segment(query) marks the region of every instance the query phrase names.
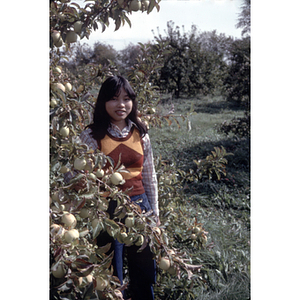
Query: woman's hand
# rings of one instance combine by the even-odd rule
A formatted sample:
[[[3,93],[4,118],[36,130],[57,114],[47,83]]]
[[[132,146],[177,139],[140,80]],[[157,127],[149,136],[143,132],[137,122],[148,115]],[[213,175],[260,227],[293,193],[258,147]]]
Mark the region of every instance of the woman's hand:
[[[158,226],[162,225],[161,224],[159,216],[157,216],[156,225]]]

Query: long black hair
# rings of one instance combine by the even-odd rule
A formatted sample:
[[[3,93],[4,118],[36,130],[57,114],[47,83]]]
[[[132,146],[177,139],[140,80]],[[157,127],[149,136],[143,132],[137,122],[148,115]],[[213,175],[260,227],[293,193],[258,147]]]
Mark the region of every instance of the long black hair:
[[[104,81],[100,89],[95,107],[93,118],[93,123],[87,126],[92,130],[91,134],[94,139],[98,141],[104,138],[105,135],[110,124],[110,117],[106,110],[105,103],[110,100],[115,96],[118,96],[121,91],[121,87],[125,90],[128,96],[132,101],[132,110],[126,119],[126,123],[128,119],[129,119],[136,124],[142,138],[147,132],[147,127],[142,123],[138,117],[136,95],[129,83],[124,77],[120,76],[111,76]]]

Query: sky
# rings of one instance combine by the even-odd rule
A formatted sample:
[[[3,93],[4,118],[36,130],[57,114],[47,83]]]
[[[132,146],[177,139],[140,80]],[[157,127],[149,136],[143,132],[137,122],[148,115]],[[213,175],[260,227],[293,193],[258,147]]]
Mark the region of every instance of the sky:
[[[208,31],[215,30],[219,33],[224,33],[229,36],[241,38],[241,29],[236,29],[237,20],[243,0],[190,0],[186,1],[182,0],[162,0],[159,4],[161,9],[158,13],[155,7],[149,15],[145,12],[135,12],[129,15],[132,24],[131,29],[127,23],[118,30],[114,32],[115,26],[112,18],[110,24],[103,33],[99,30],[93,31],[88,41],[85,37],[80,43],[87,43],[92,46],[95,42],[99,41],[113,46],[116,50],[120,50],[126,47],[130,43],[134,43],[152,41],[154,36],[152,30],[156,35],[158,26],[160,33],[164,35],[164,31],[167,27],[167,22],[171,20],[174,21],[175,25],[180,27],[184,25],[186,31],[190,30],[193,24],[197,26],[199,31]],[[79,3],[84,1],[76,0]]]

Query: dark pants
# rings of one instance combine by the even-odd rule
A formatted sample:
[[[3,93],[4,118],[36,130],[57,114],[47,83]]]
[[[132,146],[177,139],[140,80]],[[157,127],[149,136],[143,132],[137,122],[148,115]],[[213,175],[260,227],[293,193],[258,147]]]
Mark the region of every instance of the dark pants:
[[[122,285],[123,283],[123,262],[125,252],[127,257],[129,276],[130,282],[129,281],[131,300],[154,300],[153,285],[156,281],[156,263],[152,253],[150,250],[149,244],[148,246],[140,252],[136,252],[140,247],[134,245],[132,246],[125,246],[116,240],[112,240],[112,246],[111,251],[114,250],[113,266],[114,268],[114,275],[118,277]],[[131,197],[131,201],[136,201],[142,199],[138,204],[142,210],[148,211],[152,209],[145,193],[141,195]],[[114,210],[114,208],[110,208],[109,210]],[[103,243],[103,238],[101,242]]]

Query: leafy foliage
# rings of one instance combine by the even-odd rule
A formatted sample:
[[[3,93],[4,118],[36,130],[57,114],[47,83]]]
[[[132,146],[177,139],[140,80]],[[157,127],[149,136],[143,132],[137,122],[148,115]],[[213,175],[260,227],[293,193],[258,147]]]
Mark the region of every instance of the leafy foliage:
[[[52,34],[56,32],[60,33],[62,40],[68,44],[67,34],[70,32],[75,32],[81,39],[85,37],[88,38],[92,31],[92,30],[96,30],[100,27],[103,32],[110,23],[111,18],[114,22],[116,31],[123,25],[127,22],[131,27],[131,23],[128,15],[132,13],[131,1],[120,1],[112,0],[108,1],[104,0],[86,1],[84,6],[82,7],[77,3],[66,0],[64,1],[60,1],[50,0],[50,32],[51,30],[50,45],[51,48],[58,45]],[[159,11],[160,7],[157,3],[161,1],[151,0],[147,9],[142,8],[149,14],[155,6]],[[80,22],[80,25],[77,27],[75,22]]]
[[[137,57],[142,54],[141,53],[140,45],[138,44],[134,45],[133,43],[129,43],[129,45],[122,50],[119,51],[118,60],[119,58],[119,69],[121,74],[128,74],[133,66],[137,63]]]
[[[250,90],[250,37],[235,40],[231,37],[227,37],[223,34],[218,34],[214,31],[208,32],[200,32],[194,25],[188,33],[181,29],[172,22],[167,22],[168,29],[165,36],[159,33],[154,38],[156,42],[147,44],[147,54],[155,57],[154,53],[160,53],[160,64],[156,64],[156,69],[152,71],[149,81],[153,86],[158,86],[161,92],[171,92],[177,97],[181,94],[192,96],[197,94],[210,95],[221,93],[226,96],[228,100],[241,104],[249,104]],[[65,42],[66,47],[64,55],[68,57],[68,61],[64,63],[71,72],[73,76],[77,77],[78,72],[82,72],[84,67],[88,64],[98,65],[100,69],[108,67],[118,70],[123,74],[129,75],[132,71],[132,67],[141,62],[138,57],[146,59],[150,64],[154,63],[142,51],[140,45],[131,45],[118,52],[111,46],[98,42],[92,48],[86,44],[82,45],[73,43],[68,43],[66,38],[60,37]],[[53,49],[58,42],[54,43],[54,33],[60,33],[57,29],[53,29],[51,37]],[[86,23],[77,20],[69,30],[74,31],[76,22]],[[88,32],[82,25],[80,30]],[[71,47],[73,54],[68,51]]]
[[[173,169],[173,172],[168,171],[172,180],[172,184],[175,184],[174,179],[181,181],[182,190],[178,189],[176,194],[165,195],[166,199],[163,205],[165,213],[170,216],[169,227],[176,233],[175,224],[180,223],[187,228],[192,228],[192,220],[203,223],[208,239],[205,248],[199,248],[191,243],[184,244],[185,239],[177,239],[179,249],[187,247],[194,264],[202,264],[201,271],[195,274],[191,283],[184,279],[176,279],[166,276],[162,273],[156,291],[160,299],[176,299],[180,297],[194,299],[250,299],[250,191],[249,176],[250,168],[249,137],[240,137],[233,133],[226,135],[217,131],[218,126],[222,124],[224,119],[242,116],[241,107],[232,106],[221,97],[188,98],[173,99],[175,115],[178,111],[182,112],[190,110],[191,103],[195,103],[195,110],[200,112],[191,116],[191,130],[187,132],[184,127],[179,128],[175,125],[170,127],[165,126],[161,129],[151,128],[152,143],[155,156],[161,155],[161,161],[165,161],[166,168]],[[187,174],[191,173],[195,175],[196,167],[195,161],[205,161],[206,157],[212,155],[212,148],[215,153],[214,147],[223,148],[234,155],[225,156],[227,161],[226,168],[226,176],[222,175],[220,181],[215,174],[210,181],[207,176],[202,176],[201,180],[191,175],[190,181]],[[173,212],[179,206],[184,213],[185,218],[172,219]],[[164,101],[167,110],[170,103]],[[188,226],[186,221],[187,215],[190,220]],[[199,275],[204,280],[199,282]],[[176,201],[176,205],[168,203]],[[201,109],[197,106],[201,105]]]
[[[244,117],[236,118],[232,119],[230,122],[224,121],[218,128],[219,131],[225,133],[225,134],[229,134],[231,132],[235,134],[240,137],[246,136],[250,136],[250,114],[246,112]]]
[[[50,49],[50,162],[50,299],[87,299],[97,296],[104,299],[116,299],[119,291],[125,287],[121,287],[118,278],[113,277],[113,270],[111,265],[113,254],[110,250],[111,244],[97,246],[95,239],[104,234],[115,238],[129,246],[140,242],[140,252],[148,244],[158,264],[163,257],[167,257],[171,264],[170,274],[190,280],[195,272],[202,268],[200,264],[193,264],[188,248],[184,250],[173,246],[179,240],[184,243],[190,243],[189,233],[181,233],[179,229],[177,240],[173,240],[173,232],[166,229],[167,219],[162,218],[162,228],[156,228],[156,222],[151,213],[144,214],[137,205],[131,202],[126,192],[122,192],[113,182],[112,177],[117,173],[127,172],[119,162],[114,162],[99,151],[95,152],[77,138],[79,134],[90,122],[95,100],[93,89],[115,70],[115,66],[109,65],[105,66],[94,64],[88,64],[78,76],[68,70],[66,62],[72,54],[72,47],[67,46],[63,52],[58,47]],[[168,120],[170,116],[161,116],[149,111],[160,101],[157,87],[151,85],[150,80],[151,75],[156,72],[166,50],[161,44],[157,44],[155,50],[152,46],[140,44],[141,55],[137,59],[137,63],[128,75],[140,101],[141,118],[153,126],[160,123],[159,119]],[[160,195],[162,199],[171,191],[176,194],[176,189],[182,189],[179,181],[174,185],[165,181],[160,187]],[[203,229],[202,224],[196,222],[193,226],[197,226],[197,244],[200,248],[205,246],[207,232]],[[60,23],[52,16],[51,23],[54,27],[55,19],[61,31],[67,30],[74,19],[67,20],[70,23]],[[67,5],[52,1],[51,5],[61,10],[66,9]],[[177,206],[174,212],[175,216],[183,216],[183,212]],[[112,217],[108,212],[108,207],[115,205]],[[133,219],[131,226],[126,220]],[[170,173],[164,168],[161,173]],[[94,7],[88,5],[92,12]],[[101,3],[97,0],[95,5]]]
[[[169,54],[165,58],[164,64],[160,71],[159,77],[155,80],[162,90],[169,92],[174,92],[175,96],[179,97],[180,93],[185,93],[190,96],[200,92],[204,94],[212,93],[216,87],[222,83],[223,77],[227,67],[223,59],[225,52],[222,45],[224,42],[225,37],[217,37],[214,30],[211,34],[205,33],[199,33],[196,26],[192,26],[190,33],[181,32],[178,26],[174,29],[174,22],[169,21],[167,25],[167,36],[158,35],[154,39],[164,41],[168,43]],[[218,46],[218,51],[210,48]],[[228,38],[225,42],[229,42]]]
[[[250,34],[251,22],[251,0],[243,0],[243,4],[241,8],[241,11],[239,15],[238,22],[236,26],[238,28],[242,28],[242,36],[244,36],[248,34]]]
[[[127,74],[139,100],[140,116],[141,120],[146,123],[147,126],[161,127],[166,124],[169,126],[174,123],[179,127],[181,126],[179,120],[189,122],[189,118],[193,113],[193,111],[183,114],[174,114],[174,110],[171,109],[166,112],[161,111],[158,106],[161,101],[161,98],[158,86],[152,84],[153,77],[157,75],[164,62],[165,58],[170,52],[166,47],[167,43],[163,41],[158,40],[156,44],[141,44],[140,42],[137,52],[139,53],[135,59],[135,63],[127,73]]]
[[[233,101],[245,105],[247,110],[250,102],[250,37],[246,37],[240,40],[236,40],[232,45],[230,60],[230,65],[229,70],[224,82],[228,101]]]
[[[164,159],[158,156],[156,160],[156,168],[158,175],[161,223],[160,229],[156,227],[156,221],[150,213],[143,214],[137,205],[131,203],[126,192],[122,192],[111,180],[115,173],[127,172],[119,162],[115,162],[98,151],[94,152],[78,138],[79,134],[90,122],[96,98],[95,94],[106,77],[118,72],[118,66],[110,60],[105,61],[89,60],[93,55],[84,46],[74,47],[67,37],[68,32],[76,30],[81,39],[99,26],[104,30],[109,24],[109,17],[115,21],[116,30],[123,22],[129,22],[130,1],[87,1],[83,8],[67,1],[50,1],[50,117],[49,121],[50,161],[50,299],[88,299],[97,297],[101,299],[118,299],[120,290],[125,288],[113,274],[111,263],[113,255],[110,243],[98,247],[95,240],[103,235],[107,235],[128,245],[139,244],[141,252],[148,242],[153,255],[159,264],[163,258],[169,260],[171,265],[168,270],[158,269],[158,283],[154,290],[159,299],[193,299],[200,295],[204,298],[212,292],[218,292],[221,296],[230,291],[234,295],[248,295],[238,284],[242,278],[246,283],[248,279],[248,248],[239,248],[235,251],[230,251],[236,246],[232,243],[233,237],[237,240],[249,240],[241,220],[246,219],[248,207],[244,195],[234,196],[230,195],[223,185],[217,188],[215,195],[191,194],[192,188],[200,183],[210,182],[215,185],[214,176],[223,184],[228,153],[220,146],[209,147],[211,154],[199,155],[207,158],[201,161],[185,153],[185,161],[191,161],[193,168],[183,168],[170,159],[171,155]],[[177,130],[183,130],[182,122],[186,122],[189,129],[191,119],[195,114],[192,108],[184,113],[175,113],[175,107],[165,111],[160,108],[161,101],[158,87],[153,83],[171,50],[167,42],[162,39],[157,39],[155,44],[139,44],[135,63],[127,73],[139,100],[140,117],[151,128],[156,127],[162,129],[176,126]],[[151,0],[146,12],[150,13],[155,6],[159,10],[158,1]],[[55,41],[55,32],[60,34],[62,45]],[[85,162],[83,169],[77,167],[78,160]],[[114,205],[112,217],[108,212],[108,208]],[[213,210],[221,207],[220,216]],[[78,62],[78,58],[86,60],[87,64]],[[133,218],[133,226],[125,221]],[[225,226],[223,231],[218,230],[221,223]],[[78,21],[82,22],[78,32]],[[230,210],[231,217],[224,210]],[[212,212],[208,209],[213,204]],[[169,151],[166,143],[164,147]],[[65,179],[72,177],[70,181]]]
[[[206,157],[206,160],[202,160],[194,161],[195,162],[197,167],[196,172],[198,176],[199,180],[200,179],[204,176],[208,176],[208,179],[212,179],[213,175],[214,173],[219,181],[221,179],[221,175],[222,173],[225,177],[226,175],[225,168],[225,164],[227,164],[227,160],[224,156],[231,155],[233,154],[231,153],[227,153],[224,147],[220,148],[216,147],[214,147],[215,151],[211,151],[212,154]]]

